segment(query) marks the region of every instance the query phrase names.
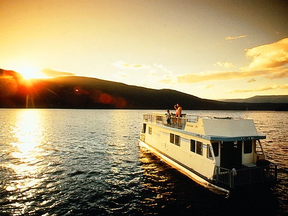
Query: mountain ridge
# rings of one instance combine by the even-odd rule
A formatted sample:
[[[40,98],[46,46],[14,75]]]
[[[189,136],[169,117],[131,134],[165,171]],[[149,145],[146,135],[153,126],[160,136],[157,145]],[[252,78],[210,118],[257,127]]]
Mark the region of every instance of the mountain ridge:
[[[220,101],[230,102],[245,103],[288,103],[288,95],[257,95],[255,96],[243,99],[226,99]]]
[[[288,110],[288,104],[284,103],[245,103],[227,102],[200,98],[189,94],[170,89],[153,89],[95,78],[76,76],[66,76],[47,79],[31,79],[29,82],[24,80],[18,72],[8,71],[2,69],[0,72],[0,108],[64,108],[87,109],[173,109],[175,103],[180,103],[184,109],[191,110],[282,110]]]

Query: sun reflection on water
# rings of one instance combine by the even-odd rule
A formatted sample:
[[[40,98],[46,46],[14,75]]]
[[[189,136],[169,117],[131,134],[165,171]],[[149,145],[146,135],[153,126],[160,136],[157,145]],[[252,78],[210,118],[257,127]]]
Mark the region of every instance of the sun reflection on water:
[[[14,177],[9,180],[6,184],[5,188],[7,192],[19,192],[17,196],[15,194],[7,198],[11,201],[16,200],[20,202],[17,202],[18,208],[24,211],[28,203],[22,201],[28,199],[34,196],[36,192],[32,189],[39,186],[44,179],[43,174],[45,168],[43,165],[43,150],[40,146],[45,142],[44,129],[43,125],[44,121],[40,110],[19,110],[15,119],[15,123],[11,127],[10,134],[13,138],[10,144],[13,150],[9,155],[13,157],[11,162],[3,165],[13,171]]]
[[[39,146],[43,140],[43,129],[40,123],[41,123],[41,118],[40,113],[35,110],[23,110],[23,111],[19,113],[16,124],[12,131],[12,133],[16,141],[16,142],[11,143],[11,145],[17,148],[17,151],[13,153],[12,154],[13,157],[21,159],[24,162],[29,162],[29,160],[34,160],[37,156],[37,146]]]

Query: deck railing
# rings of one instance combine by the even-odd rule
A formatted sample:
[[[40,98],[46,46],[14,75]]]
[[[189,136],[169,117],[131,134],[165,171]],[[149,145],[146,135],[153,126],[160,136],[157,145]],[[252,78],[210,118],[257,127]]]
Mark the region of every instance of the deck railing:
[[[234,188],[238,186],[244,185],[263,184],[275,184],[277,181],[277,165],[273,163],[271,163],[267,166],[263,166],[250,168],[237,169],[232,169],[232,170],[217,166],[215,168],[213,179],[216,182],[222,184],[228,188]]]
[[[164,114],[166,113],[158,113],[152,112],[154,113],[147,113],[143,114],[143,118],[144,122],[148,122],[169,126],[180,129],[184,129],[186,122],[190,122],[197,123],[199,119],[199,118],[208,119],[239,119],[241,118],[229,117],[217,117],[213,116],[201,115],[182,114],[182,116],[180,117],[175,117],[175,115],[172,115],[170,119],[170,125],[167,121],[168,116]]]
[[[184,129],[186,122],[191,122],[191,119],[186,117],[186,115],[184,114],[180,117],[171,116],[170,119],[170,121],[167,121],[169,117],[164,114],[154,113],[150,113],[148,114],[144,114],[143,117],[144,122],[156,123],[157,124],[173,127],[173,128]]]

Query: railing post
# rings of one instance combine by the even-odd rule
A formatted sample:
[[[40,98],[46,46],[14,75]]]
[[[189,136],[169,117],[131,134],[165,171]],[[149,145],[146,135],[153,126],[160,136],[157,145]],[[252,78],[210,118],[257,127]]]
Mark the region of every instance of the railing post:
[[[234,188],[234,175],[232,175],[232,171],[230,169],[229,171],[229,176],[230,188]]]

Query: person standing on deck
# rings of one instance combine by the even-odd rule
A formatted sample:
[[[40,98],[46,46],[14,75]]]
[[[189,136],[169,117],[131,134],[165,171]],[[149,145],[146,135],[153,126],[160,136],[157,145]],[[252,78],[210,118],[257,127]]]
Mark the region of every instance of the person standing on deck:
[[[168,126],[169,125],[171,125],[171,114],[168,108],[166,113],[165,113]]]
[[[176,111],[176,115],[177,123],[178,127],[181,127],[181,121],[180,117],[182,116],[182,108],[180,104],[178,102],[175,106],[174,104],[174,107]]]
[[[176,117],[181,117],[182,113],[182,108],[178,102],[175,106],[174,104],[174,108],[176,111]]]

